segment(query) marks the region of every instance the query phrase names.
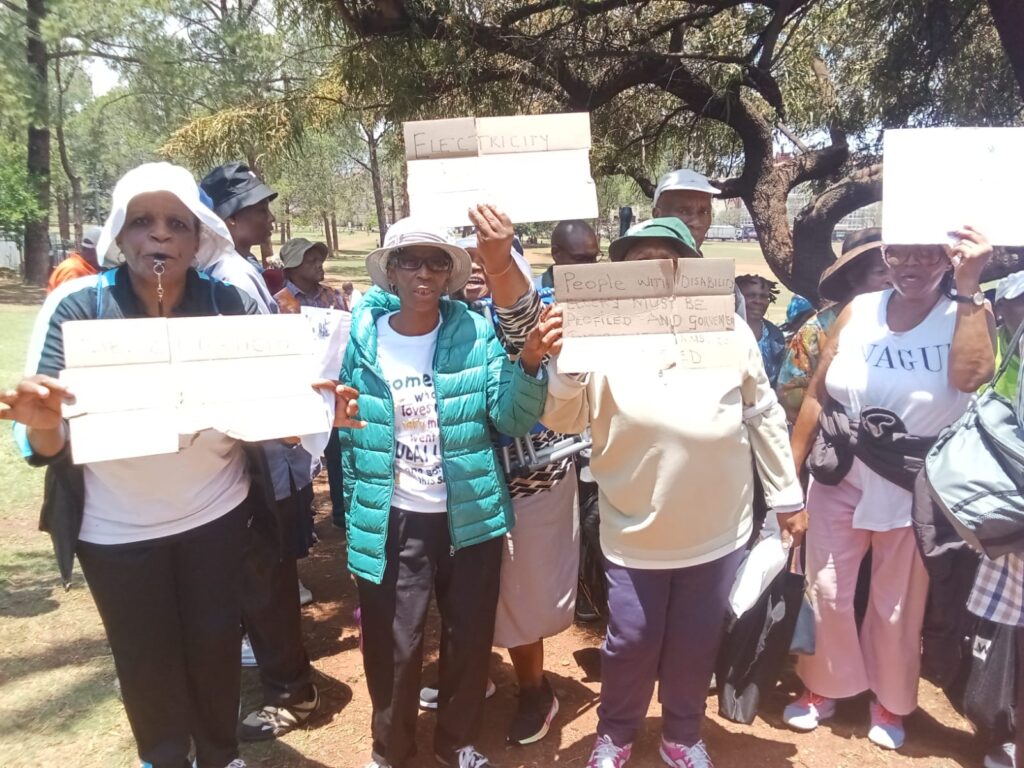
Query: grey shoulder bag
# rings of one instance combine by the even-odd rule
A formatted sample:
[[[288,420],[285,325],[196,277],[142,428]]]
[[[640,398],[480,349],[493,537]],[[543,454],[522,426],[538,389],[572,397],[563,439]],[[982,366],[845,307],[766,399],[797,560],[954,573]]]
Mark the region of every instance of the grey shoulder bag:
[[[1024,552],[1024,431],[1012,403],[995,391],[995,385],[1003,375],[1016,351],[1024,329],[1022,324],[1006,349],[1006,355],[986,391],[974,399],[964,415],[941,433],[925,459],[926,480],[933,500],[968,544],[993,559],[1011,552]]]

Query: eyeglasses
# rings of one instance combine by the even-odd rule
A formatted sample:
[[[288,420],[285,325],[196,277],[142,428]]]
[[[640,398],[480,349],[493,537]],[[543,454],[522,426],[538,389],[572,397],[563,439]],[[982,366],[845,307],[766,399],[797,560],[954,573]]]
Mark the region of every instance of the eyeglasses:
[[[436,253],[426,257],[416,256],[400,249],[393,252],[388,261],[389,265],[393,265],[400,269],[408,271],[417,271],[425,264],[430,272],[442,273],[451,271],[453,264],[451,257],[444,253]]]
[[[922,266],[934,266],[949,258],[942,246],[883,246],[882,251],[883,259],[888,266],[903,266],[913,262]]]

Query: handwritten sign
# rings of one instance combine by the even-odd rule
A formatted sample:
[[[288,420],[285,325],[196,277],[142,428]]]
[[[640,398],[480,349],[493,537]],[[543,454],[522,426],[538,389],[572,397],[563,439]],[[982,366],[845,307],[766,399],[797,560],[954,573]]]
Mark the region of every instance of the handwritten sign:
[[[664,367],[670,363],[696,368],[729,366],[736,361],[732,332],[735,323],[734,262],[730,259],[679,259],[554,267],[554,291],[564,310],[562,351],[558,359],[559,371],[572,372],[607,370],[628,365]]]
[[[408,185],[411,213],[442,226],[469,225],[467,210],[478,203],[491,202],[504,210],[517,223],[574,218],[595,218],[598,214],[596,188],[589,172],[590,124],[588,112],[531,116],[464,118],[403,123],[408,171]]]
[[[63,324],[66,369],[60,375],[75,395],[74,403],[64,405],[64,415],[69,421],[72,458],[77,464],[177,452],[182,437],[211,428],[241,440],[255,441],[326,432],[330,429],[333,403],[327,403],[310,385],[320,372],[308,321],[298,314],[160,319],[75,321]]]
[[[889,130],[884,132],[883,223],[883,241],[892,244],[934,244],[950,242],[949,232],[968,224],[982,231],[994,245],[1011,246],[1024,245],[1024,218],[1020,214],[1019,180],[1024,177],[1024,128],[926,128]]]

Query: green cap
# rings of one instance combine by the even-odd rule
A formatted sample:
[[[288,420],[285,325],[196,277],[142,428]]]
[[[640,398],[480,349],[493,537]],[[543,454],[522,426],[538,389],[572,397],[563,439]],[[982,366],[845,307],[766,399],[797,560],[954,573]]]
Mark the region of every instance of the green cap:
[[[678,217],[659,217],[637,224],[629,229],[623,236],[612,242],[609,251],[609,256],[612,262],[623,261],[630,248],[642,239],[647,238],[661,238],[670,240],[681,257],[688,258],[700,258],[695,241],[688,227]]]
[[[322,250],[325,257],[329,254],[326,244],[319,242],[313,242],[304,238],[294,238],[287,241],[281,248],[278,254],[284,268],[293,268],[297,267],[301,264],[306,253],[313,248],[317,248]]]

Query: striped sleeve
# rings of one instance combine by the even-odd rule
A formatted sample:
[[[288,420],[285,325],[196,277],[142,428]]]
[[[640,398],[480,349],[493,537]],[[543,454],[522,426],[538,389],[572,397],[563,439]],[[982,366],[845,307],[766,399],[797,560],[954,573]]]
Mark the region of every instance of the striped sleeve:
[[[535,328],[539,320],[542,308],[542,302],[535,288],[531,286],[529,291],[522,296],[510,307],[500,307],[496,305],[493,308],[498,321],[496,328],[498,339],[510,356],[515,357],[522,351],[529,333]]]

